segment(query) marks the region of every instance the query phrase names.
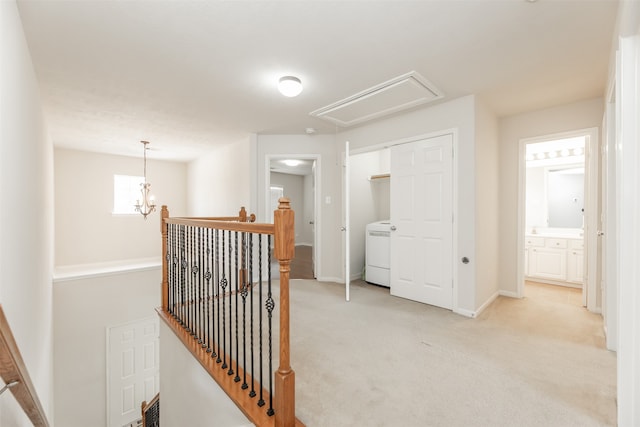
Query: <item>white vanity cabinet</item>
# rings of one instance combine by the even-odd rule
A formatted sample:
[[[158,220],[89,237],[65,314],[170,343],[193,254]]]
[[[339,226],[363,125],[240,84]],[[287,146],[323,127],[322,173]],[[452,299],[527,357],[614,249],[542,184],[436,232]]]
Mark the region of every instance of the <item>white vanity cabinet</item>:
[[[583,283],[583,274],[584,270],[583,257],[583,240],[571,239],[573,240],[569,240],[569,247],[567,251],[567,281],[572,283],[581,284]]]
[[[582,240],[557,237],[526,236],[525,243],[525,275],[533,279],[541,279],[552,283],[563,284],[573,286],[582,284],[582,270],[583,266],[582,253]]]

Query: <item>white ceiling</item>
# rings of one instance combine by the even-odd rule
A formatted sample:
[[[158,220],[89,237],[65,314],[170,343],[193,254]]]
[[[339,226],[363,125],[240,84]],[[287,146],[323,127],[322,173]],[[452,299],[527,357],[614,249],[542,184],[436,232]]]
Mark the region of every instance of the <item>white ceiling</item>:
[[[88,1],[20,0],[18,4],[40,86],[51,135],[56,146],[142,157],[139,140],[151,140],[149,158],[190,160],[214,146],[245,139],[249,133],[280,134],[303,134],[306,127],[314,127],[318,133],[336,133],[336,125],[308,113],[414,70],[434,84],[445,95],[438,103],[475,92],[500,116],[514,114],[603,95],[618,1],[611,0],[466,0],[378,1]],[[306,87],[298,98],[283,98],[274,87],[279,77],[290,74],[298,76]]]

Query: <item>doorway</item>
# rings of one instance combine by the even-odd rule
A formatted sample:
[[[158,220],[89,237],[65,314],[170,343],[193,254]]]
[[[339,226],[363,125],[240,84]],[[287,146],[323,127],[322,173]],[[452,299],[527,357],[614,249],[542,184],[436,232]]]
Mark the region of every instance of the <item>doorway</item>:
[[[597,211],[597,128],[521,140],[520,151],[519,224],[518,243],[519,253],[518,278],[518,296],[522,298],[525,294],[525,282],[534,282],[574,288],[582,290],[582,305],[595,312],[597,305]]]
[[[278,208],[278,197],[288,197],[291,201],[291,206],[295,213],[295,240],[296,248],[295,257],[291,265],[290,279],[315,279],[319,268],[319,260],[316,255],[319,249],[318,231],[320,227],[319,201],[317,199],[319,193],[316,188],[318,182],[320,155],[278,155],[266,157],[267,164],[265,181],[266,185],[266,210],[270,216],[268,221],[273,222],[273,211]]]

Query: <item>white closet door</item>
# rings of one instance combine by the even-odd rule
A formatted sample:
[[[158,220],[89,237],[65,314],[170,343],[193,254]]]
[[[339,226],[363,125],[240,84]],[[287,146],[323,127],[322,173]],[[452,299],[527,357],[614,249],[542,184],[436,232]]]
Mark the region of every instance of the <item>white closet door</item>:
[[[158,320],[156,316],[120,326],[108,328],[108,427],[121,427],[126,424],[133,422],[141,418],[141,403],[152,399],[159,390],[159,330]]]
[[[391,263],[390,267],[391,281],[391,294],[397,296],[445,308],[451,309],[453,302],[453,210],[453,178],[452,174],[453,156],[453,136],[449,134],[391,147]]]

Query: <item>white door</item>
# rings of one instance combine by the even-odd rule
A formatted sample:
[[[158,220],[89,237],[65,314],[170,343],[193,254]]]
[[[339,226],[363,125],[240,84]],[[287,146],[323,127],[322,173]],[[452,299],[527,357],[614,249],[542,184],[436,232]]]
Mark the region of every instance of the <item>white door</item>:
[[[313,211],[311,215],[311,219],[310,223],[311,227],[312,239],[311,255],[313,278],[317,277],[316,270],[315,254],[317,245],[317,241],[315,224],[316,220],[316,213],[319,207],[316,204],[316,162],[317,161],[313,160],[312,167],[312,171],[310,179],[312,180],[311,191],[312,189],[312,207]]]
[[[350,301],[350,230],[350,208],[349,204],[350,200],[350,183],[349,179],[350,175],[349,157],[349,141],[345,141],[345,148],[343,166],[343,192],[344,198],[343,202],[344,210],[344,216],[343,225],[340,230],[343,232],[344,260],[345,290],[345,297],[346,301]]]
[[[108,328],[107,335],[108,340],[107,345],[108,422],[108,427],[121,427],[141,418],[141,402],[150,400],[159,392],[159,335],[158,318],[154,316],[150,318],[115,327]]]
[[[391,262],[390,266],[391,282],[391,294],[397,296],[445,308],[451,309],[453,303],[453,135],[449,134],[423,140],[391,147]]]

